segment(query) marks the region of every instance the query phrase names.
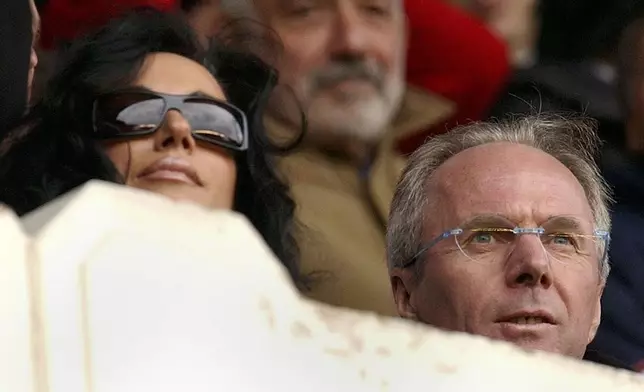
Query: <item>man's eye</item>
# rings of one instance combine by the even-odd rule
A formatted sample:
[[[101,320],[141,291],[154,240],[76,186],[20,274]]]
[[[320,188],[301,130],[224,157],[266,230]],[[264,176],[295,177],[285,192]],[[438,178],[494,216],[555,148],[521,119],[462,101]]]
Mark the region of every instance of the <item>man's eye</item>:
[[[574,237],[570,235],[564,234],[554,234],[550,236],[552,244],[559,246],[576,246],[576,242]]]
[[[494,238],[492,234],[488,232],[478,232],[473,235],[471,241],[469,242],[476,244],[489,244],[493,242]]]
[[[305,17],[309,16],[315,11],[314,7],[308,6],[297,6],[299,7],[294,7],[288,11],[289,16],[296,17]]]
[[[380,6],[373,5],[363,6],[364,11],[365,11],[370,14],[376,16],[385,16],[389,15],[390,11],[388,8]]]

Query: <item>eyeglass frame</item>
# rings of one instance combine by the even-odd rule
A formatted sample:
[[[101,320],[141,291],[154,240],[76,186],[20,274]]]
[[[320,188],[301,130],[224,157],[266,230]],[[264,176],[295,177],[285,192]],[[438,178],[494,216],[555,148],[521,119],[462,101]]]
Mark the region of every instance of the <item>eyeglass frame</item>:
[[[163,100],[164,104],[164,108],[160,116],[161,120],[157,126],[150,130],[121,133],[109,138],[98,137],[102,139],[121,139],[134,138],[142,136],[152,135],[158,131],[163,124],[169,110],[175,110],[183,115],[181,108],[185,105],[185,100],[190,98],[207,100],[212,102],[216,106],[221,108],[231,113],[241,128],[243,141],[241,145],[230,143],[222,143],[217,145],[240,152],[248,150],[249,138],[248,120],[245,113],[240,109],[230,103],[214,98],[205,94],[165,94],[143,88],[127,88],[125,89],[113,90],[99,95],[94,101],[92,107],[92,127],[94,135],[101,135],[97,128],[97,121],[96,117],[98,104],[101,99],[110,95],[125,94],[138,94],[154,96]],[[196,139],[206,143],[218,144],[197,137]],[[191,128],[191,136],[200,136],[195,134]]]
[[[416,263],[421,256],[441,241],[450,237],[459,235],[463,233],[465,229],[459,228],[454,228],[444,232],[427,243],[413,256],[403,264],[401,268],[407,268]],[[507,228],[507,232],[511,232],[515,235],[534,234],[540,236],[546,233],[544,227],[529,228],[516,227],[512,229]],[[605,250],[602,259],[606,257],[606,250],[608,249],[611,238],[609,232],[605,230],[594,230],[592,235],[601,238],[605,243]],[[476,230],[485,231],[484,229],[492,230],[492,228],[476,228]]]

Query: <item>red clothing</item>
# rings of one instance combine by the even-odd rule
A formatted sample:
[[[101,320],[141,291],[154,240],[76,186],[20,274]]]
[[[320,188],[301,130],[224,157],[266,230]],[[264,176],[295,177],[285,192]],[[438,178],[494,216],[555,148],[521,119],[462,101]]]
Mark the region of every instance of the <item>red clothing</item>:
[[[79,35],[104,24],[112,18],[130,9],[137,7],[153,7],[167,12],[175,7],[176,0],[49,0],[41,16],[42,23],[41,32],[41,44],[45,49],[50,49],[58,43],[71,40]]]
[[[506,46],[488,30],[486,26],[456,7],[446,3],[445,0],[404,0],[409,21],[409,39],[407,77],[409,83],[445,97],[456,104],[457,112],[449,121],[411,138],[402,143],[400,147],[405,152],[410,152],[423,143],[427,136],[444,132],[458,124],[463,124],[473,120],[482,120],[487,116],[487,112],[494,104],[509,77],[511,71]]]

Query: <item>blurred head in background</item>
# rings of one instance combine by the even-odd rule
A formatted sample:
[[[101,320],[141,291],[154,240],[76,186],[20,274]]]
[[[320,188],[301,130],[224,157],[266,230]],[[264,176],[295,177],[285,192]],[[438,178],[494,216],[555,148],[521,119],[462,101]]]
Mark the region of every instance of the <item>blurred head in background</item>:
[[[462,0],[461,3],[475,15],[487,24],[491,30],[506,42],[512,62],[516,67],[523,67],[531,65],[536,59],[536,42],[538,34],[538,12],[539,0]]]
[[[38,39],[38,33],[40,24],[38,14],[33,0],[25,1],[13,1],[0,1],[0,139],[4,136],[6,131],[25,113],[30,97],[34,70],[37,64],[37,58],[34,51],[34,46]]]
[[[29,0],[30,9],[32,17],[32,21],[31,25],[32,35],[31,47],[29,64],[28,83],[28,100],[32,99],[31,98],[31,94],[34,82],[34,78],[36,67],[38,64],[37,46],[40,38],[41,26],[41,22],[39,12],[34,1],[35,0]]]
[[[398,109],[404,89],[404,64],[406,45],[406,24],[402,1],[398,0],[216,0],[184,1],[184,8],[193,24],[202,36],[212,34],[222,22],[221,14],[227,18],[246,17],[267,25],[275,31],[283,45],[283,51],[276,62],[283,87],[277,90],[270,105],[273,114],[291,124],[299,124],[301,120],[300,104],[306,113],[311,138],[322,143],[333,143],[347,139],[372,144],[379,140]],[[209,24],[206,15],[211,15]]]

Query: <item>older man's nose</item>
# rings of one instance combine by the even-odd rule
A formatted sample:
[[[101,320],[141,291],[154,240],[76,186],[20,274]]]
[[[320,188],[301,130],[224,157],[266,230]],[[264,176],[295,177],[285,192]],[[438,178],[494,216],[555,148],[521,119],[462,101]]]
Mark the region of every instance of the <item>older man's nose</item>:
[[[516,239],[506,265],[506,283],[509,287],[532,286],[541,286],[546,289],[551,286],[553,281],[551,265],[551,258],[544,247],[539,237],[532,235],[520,235]]]
[[[347,8],[340,11],[336,17],[333,32],[333,36],[330,42],[331,46],[331,52],[333,56],[360,58],[365,57],[373,40],[367,27],[358,12],[355,10]]]

